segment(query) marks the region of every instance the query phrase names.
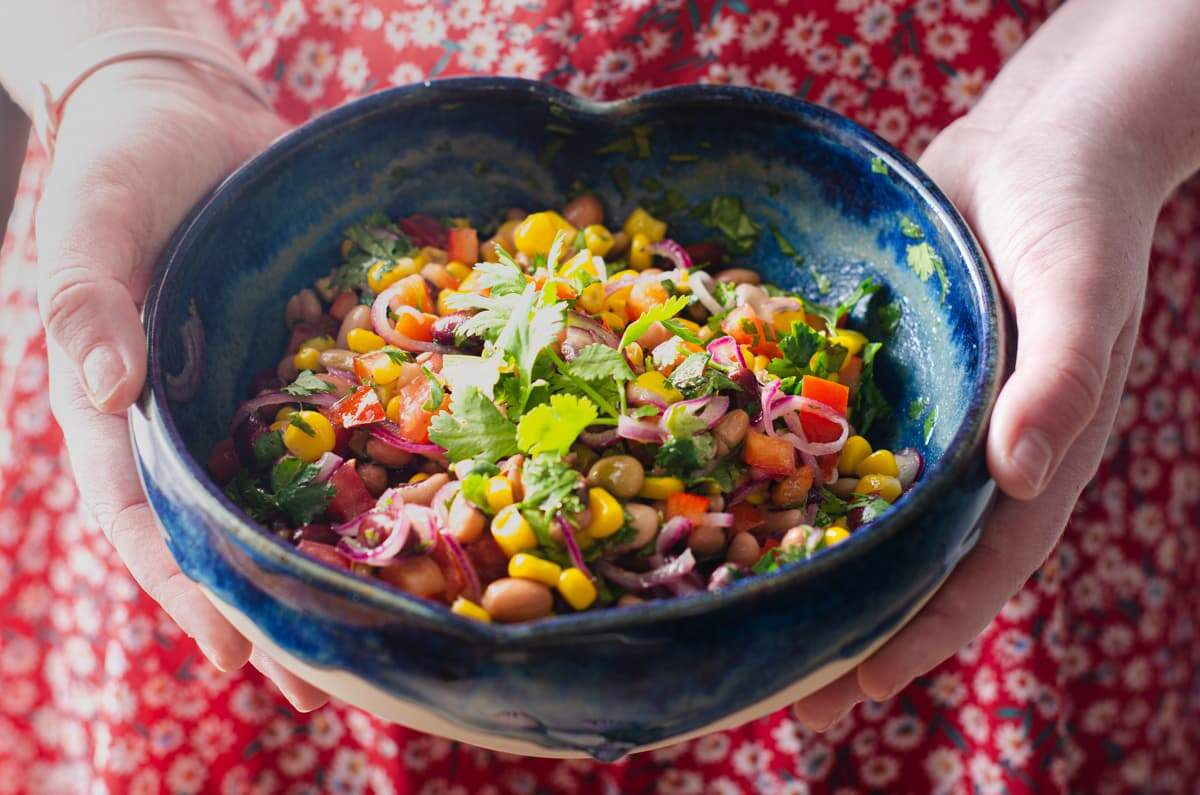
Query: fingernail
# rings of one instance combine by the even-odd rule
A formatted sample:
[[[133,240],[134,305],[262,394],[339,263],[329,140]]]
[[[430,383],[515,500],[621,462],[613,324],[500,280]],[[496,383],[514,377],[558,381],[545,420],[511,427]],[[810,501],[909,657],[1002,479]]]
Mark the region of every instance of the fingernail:
[[[229,672],[231,668],[211,647],[197,641],[197,646],[201,652],[210,663],[219,670],[223,672]]]
[[[1033,489],[1040,491],[1043,487],[1052,462],[1053,451],[1046,437],[1039,430],[1031,430],[1024,433],[1013,447],[1012,457],[1019,471]]]
[[[111,344],[100,344],[93,348],[85,357],[82,364],[82,370],[84,383],[91,399],[98,407],[106,403],[116,391],[126,376],[125,364],[117,351]]]

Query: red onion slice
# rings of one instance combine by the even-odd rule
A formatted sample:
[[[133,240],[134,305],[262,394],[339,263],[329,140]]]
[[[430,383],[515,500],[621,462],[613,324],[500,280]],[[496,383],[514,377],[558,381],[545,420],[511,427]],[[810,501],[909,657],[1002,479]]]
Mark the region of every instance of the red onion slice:
[[[608,561],[598,561],[597,570],[604,578],[621,587],[633,591],[642,591],[681,580],[695,569],[695,559],[691,549],[687,549],[676,558],[650,571],[642,573],[633,572],[619,567]]]
[[[769,484],[769,480],[751,478],[733,489],[727,501],[727,508],[745,500],[750,496],[766,489]]]
[[[374,424],[369,429],[370,435],[389,446],[403,451],[417,454],[436,459],[444,458],[444,451],[440,446],[430,443],[419,443],[410,441],[401,436],[399,427],[387,420]]]
[[[683,542],[689,537],[695,526],[691,520],[683,516],[675,516],[665,522],[660,531],[655,546],[655,555],[661,558],[665,558],[667,552],[674,547]]]
[[[689,284],[698,301],[714,316],[724,311],[724,307],[716,300],[711,291],[713,282],[711,276],[703,271],[694,271],[689,274]]]
[[[757,421],[764,433],[770,436],[775,436],[774,421],[777,416],[775,408],[780,392],[780,381],[773,380],[767,383],[763,391],[760,403],[760,413]]]
[[[342,464],[343,460],[341,457],[331,452],[326,452],[317,460],[318,470],[316,474],[313,478],[313,482],[322,483],[326,482],[337,468]]]
[[[406,504],[403,507],[403,511],[420,541],[418,551],[427,551],[436,545],[439,536],[440,524],[434,510],[426,506]]]
[[[920,452],[910,446],[895,453],[895,459],[899,471],[898,478],[903,488],[908,489],[920,477],[924,468],[924,459]]]
[[[668,404],[666,400],[656,393],[637,384],[632,381],[627,384],[626,391],[626,396],[629,403],[634,406],[641,406],[648,405],[663,409],[667,408]]]
[[[650,252],[671,260],[677,269],[687,271],[693,267],[692,259],[682,245],[670,238],[665,238],[661,241],[648,246]]]
[[[445,528],[448,524],[450,506],[461,491],[461,481],[454,480],[446,483],[435,493],[431,501],[431,506],[435,512],[440,526]]]
[[[235,413],[230,424],[231,431],[237,429],[246,419],[251,414],[265,409],[288,404],[302,403],[324,408],[330,408],[336,401],[338,396],[329,392],[316,393],[302,397],[296,397],[282,391],[272,391],[257,396],[241,404]]]
[[[618,420],[617,432],[620,437],[642,443],[661,443],[665,441],[667,436],[658,423],[648,423],[623,415]]]
[[[706,396],[678,402],[672,405],[662,415],[660,419],[660,426],[665,434],[671,435],[667,424],[674,419],[674,412],[683,411],[694,416],[706,424],[707,429],[712,429],[725,415],[729,409],[730,401],[729,396],[719,395]]]
[[[574,566],[584,573],[588,578],[592,579],[591,572],[584,559],[582,552],[574,535],[574,529],[560,512],[556,516],[555,520],[563,536],[564,543]]]
[[[712,591],[717,591],[728,587],[734,583],[745,572],[742,568],[734,564],[726,563],[715,569],[710,577],[707,590]]]
[[[464,588],[463,593],[466,598],[474,602],[479,602],[481,591],[481,584],[477,573],[469,558],[458,539],[448,533],[442,533],[439,540],[445,544],[454,559],[464,578]]]
[[[388,534],[378,546],[368,548],[356,539],[346,536],[340,539],[336,548],[338,552],[351,561],[377,566],[388,565],[403,549],[410,535],[411,521],[404,510],[389,510],[382,512],[370,512],[351,521],[361,523],[366,517],[386,523],[389,528]]]
[[[800,397],[799,410],[786,413],[783,417],[792,433],[784,436],[793,437],[788,439],[799,451],[814,456],[822,456],[838,452],[842,449],[849,434],[849,424],[843,416],[825,404],[808,398]],[[840,434],[837,440],[824,443],[811,442],[806,438],[799,414],[800,410],[808,411],[840,426]]]
[[[428,352],[455,353],[456,349],[431,342],[414,340],[398,332],[389,320],[388,315],[391,300],[404,288],[403,282],[398,282],[380,293],[373,302],[371,315],[373,326],[376,332],[392,345],[411,352]]]
[[[613,428],[602,431],[590,432],[586,431],[580,434],[580,439],[584,444],[593,449],[605,449],[616,443],[620,439],[617,429]]]
[[[713,340],[708,344],[706,349],[712,358],[712,361],[720,365],[731,367],[739,367],[750,371],[750,366],[746,360],[740,347],[733,337],[726,335]]]

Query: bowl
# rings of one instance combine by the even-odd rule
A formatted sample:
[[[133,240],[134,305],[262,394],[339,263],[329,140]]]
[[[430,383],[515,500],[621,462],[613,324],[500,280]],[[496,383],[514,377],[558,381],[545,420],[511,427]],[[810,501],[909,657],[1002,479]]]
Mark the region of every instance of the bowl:
[[[144,310],[150,360],[148,387],[132,415],[133,439],[146,492],[180,568],[255,645],[331,695],[397,723],[477,745],[520,754],[610,760],[761,716],[838,678],[878,647],[916,612],[971,547],[994,490],[981,455],[986,424],[1000,381],[1003,346],[997,290],[978,245],[952,205],[916,166],[882,140],[831,111],[780,95],[743,88],[692,86],[665,89],[620,102],[595,104],[527,80],[451,79],[385,91],[354,101],[291,131],[228,178],[194,210],[167,247]],[[372,211],[486,216],[508,206],[557,207],[583,186],[599,195],[614,219],[647,202],[671,220],[673,236],[691,241],[708,235],[683,205],[735,194],[763,228],[750,261],[771,282],[835,299],[870,274],[887,286],[874,300],[899,304],[903,314],[878,366],[882,389],[898,412],[875,436],[890,447],[916,446],[930,462],[921,480],[890,512],[840,545],[772,574],[743,580],[722,592],[558,617],[523,625],[486,625],[311,559],[248,519],[207,475],[201,462],[224,432],[254,373],[274,364],[284,343],[283,303],[337,263],[341,229]],[[199,389],[188,395],[172,377],[196,354],[204,372]],[[185,346],[181,329],[188,322],[204,328],[202,351]]]

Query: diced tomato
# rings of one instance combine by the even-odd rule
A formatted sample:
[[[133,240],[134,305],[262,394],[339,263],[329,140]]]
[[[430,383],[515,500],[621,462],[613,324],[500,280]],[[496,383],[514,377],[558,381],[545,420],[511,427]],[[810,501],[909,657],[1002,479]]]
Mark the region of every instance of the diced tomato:
[[[395,329],[398,333],[413,340],[426,341],[431,341],[433,337],[433,327],[438,318],[437,315],[425,312],[419,312],[407,307],[401,307],[396,313]]]
[[[802,387],[801,396],[823,403],[842,415],[846,415],[849,397],[849,389],[843,384],[823,378],[811,375],[805,375],[802,380]]]
[[[668,295],[661,283],[651,280],[639,282],[633,286],[626,303],[626,314],[629,320],[635,320],[655,306],[661,305],[667,301]]]
[[[750,466],[758,468],[775,477],[791,476],[796,470],[795,449],[791,443],[785,439],[764,434],[749,429],[745,438],[742,457],[744,462]]]
[[[772,327],[764,324],[750,305],[744,305],[733,310],[722,322],[723,331],[734,338],[741,345],[749,346],[754,353],[768,356],[773,358],[782,355],[777,342],[777,335]]]
[[[469,228],[451,228],[448,233],[448,255],[450,260],[459,262],[471,266],[478,262],[479,246],[476,229]]]
[[[219,441],[213,448],[207,462],[207,469],[217,483],[222,486],[227,485],[237,474],[240,468],[240,463],[233,440],[229,437]]]
[[[421,214],[417,214],[398,220],[397,225],[418,247],[425,246],[431,246],[442,249],[446,249],[448,238],[447,231],[441,222],[435,217]]]
[[[847,358],[838,374],[839,382],[847,387],[851,395],[855,393],[861,381],[861,377],[863,368],[863,363],[861,357],[855,356]]]
[[[327,508],[327,514],[335,522],[344,522],[372,508],[376,501],[367,490],[356,469],[355,461],[352,459],[345,462],[334,471],[328,482],[334,489],[334,494]]]
[[[374,389],[367,385],[363,385],[349,395],[337,401],[329,410],[330,418],[333,424],[348,428],[379,422],[387,418],[385,410]]]
[[[728,508],[728,512],[733,514],[734,522],[730,531],[732,535],[740,532],[749,532],[763,525],[765,521],[764,514],[754,506],[746,502],[740,502]]]
[[[430,399],[430,387],[428,379],[424,377],[418,377],[404,386],[399,392],[400,403],[397,420],[402,436],[412,442],[423,443],[428,441],[428,430],[433,415],[444,408],[448,408],[448,397],[444,398],[442,405],[432,412],[426,410],[424,406]]]
[[[391,301],[391,307],[393,311],[401,307],[411,307],[422,312],[432,312],[434,308],[428,284],[423,276],[419,274],[413,274],[399,280],[393,285],[396,291]]]
[[[840,452],[820,456],[817,458],[823,482],[828,483],[835,481],[838,477],[837,464],[841,454]]]
[[[346,569],[350,569],[350,563],[347,559],[337,552],[334,546],[316,541],[304,540],[297,543],[297,549],[306,554],[320,561],[333,566]]]
[[[444,597],[447,602],[451,602],[461,594],[465,586],[465,577],[455,557],[445,543],[438,543],[429,551],[429,556],[438,566],[442,573],[445,583]]]
[[[709,506],[708,497],[681,492],[669,496],[666,501],[665,514],[667,520],[681,515],[694,523],[699,523],[703,516],[708,512]]]

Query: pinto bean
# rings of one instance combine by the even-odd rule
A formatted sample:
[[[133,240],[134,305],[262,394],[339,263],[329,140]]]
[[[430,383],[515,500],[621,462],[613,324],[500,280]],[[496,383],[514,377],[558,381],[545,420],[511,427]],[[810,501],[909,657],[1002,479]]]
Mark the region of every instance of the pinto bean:
[[[398,486],[396,494],[407,504],[429,505],[438,491],[449,482],[449,475],[444,472],[438,472],[417,483]]]
[[[715,276],[715,280],[720,283],[743,284],[757,285],[761,283],[761,276],[755,271],[745,268],[730,268],[720,272]]]
[[[722,551],[726,543],[725,533],[722,528],[711,525],[701,525],[693,529],[688,538],[688,546],[695,555],[702,557],[714,555]]]
[[[764,521],[761,531],[767,533],[781,532],[800,523],[804,517],[804,512],[801,508],[778,511],[763,511]]]
[[[509,623],[526,621],[546,616],[552,610],[553,600],[549,589],[541,583],[530,580],[505,577],[497,580],[488,585],[482,597],[481,604],[495,621]]]
[[[629,499],[637,495],[643,486],[645,474],[643,465],[634,457],[627,455],[617,455],[600,458],[590,468],[586,479],[590,486],[602,488],[619,499]]]
[[[322,351],[319,355],[319,362],[324,369],[335,369],[353,372],[355,354],[347,349],[341,348],[332,348]]]
[[[367,462],[358,462],[357,467],[357,472],[368,492],[374,497],[378,497],[386,490],[388,483],[388,474],[386,469],[377,463]]]
[[[634,537],[614,549],[621,552],[639,549],[652,542],[655,538],[659,530],[659,515],[656,509],[648,505],[640,503],[628,503],[625,507],[631,518],[631,525],[635,532]]]
[[[780,546],[785,549],[798,548],[803,548],[806,544],[808,536],[815,529],[808,525],[798,525],[791,528],[786,532],[781,540]]]
[[[660,344],[670,339],[672,335],[661,322],[654,322],[637,340],[638,344],[646,351],[651,351]]]
[[[731,449],[741,443],[749,427],[749,416],[747,412],[741,409],[734,409],[726,414],[713,429],[713,435]]]
[[[312,289],[305,288],[293,295],[288,301],[285,307],[285,322],[289,330],[302,323],[313,322],[321,315],[321,301]]]
[[[354,329],[372,329],[371,308],[360,304],[350,309],[343,320],[337,336],[337,348],[348,349],[348,333]]]
[[[447,526],[448,531],[461,543],[469,543],[477,539],[483,531],[486,521],[484,513],[459,494],[452,504],[448,515]]]
[[[411,460],[412,454],[389,445],[375,438],[369,438],[365,445],[365,452],[374,461],[386,467],[395,468],[403,466]]]
[[[733,538],[726,553],[726,560],[730,563],[747,568],[753,565],[760,556],[760,545],[753,535],[747,532],[736,533]]]
[[[423,598],[431,598],[443,593],[446,588],[446,580],[439,566],[428,556],[422,555],[417,557],[397,558],[391,565],[380,568],[380,578],[402,590]]]
[[[562,214],[569,223],[578,229],[603,222],[603,209],[601,203],[595,196],[588,194],[583,194],[570,201],[565,206]]]

